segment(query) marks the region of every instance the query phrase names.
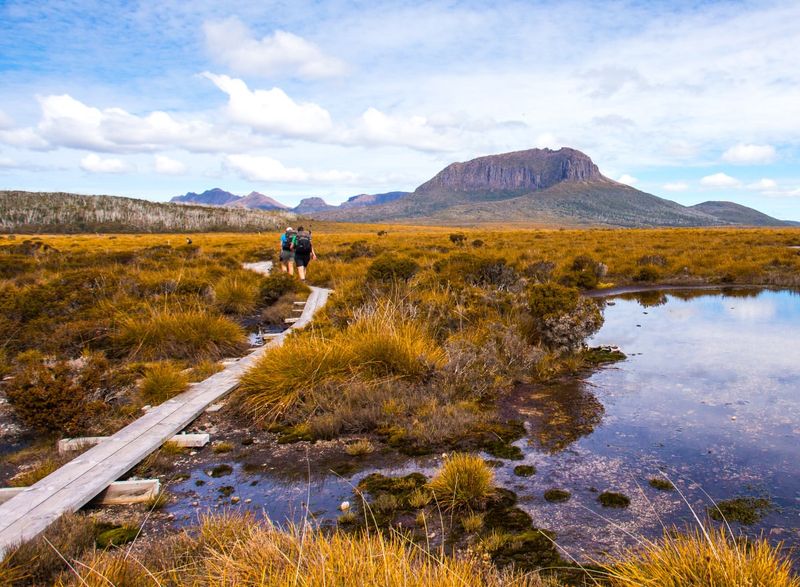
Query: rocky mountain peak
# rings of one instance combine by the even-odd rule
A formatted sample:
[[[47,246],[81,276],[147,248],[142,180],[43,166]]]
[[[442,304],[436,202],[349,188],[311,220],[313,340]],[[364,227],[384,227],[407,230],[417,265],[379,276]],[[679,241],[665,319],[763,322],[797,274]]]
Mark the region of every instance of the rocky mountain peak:
[[[563,181],[585,181],[606,179],[600,173],[598,168],[587,155],[574,149],[562,148],[557,150],[545,149],[534,149],[481,157],[466,162],[452,163],[429,181],[417,188],[416,193],[448,191],[469,192],[511,192],[524,193],[545,189]]]

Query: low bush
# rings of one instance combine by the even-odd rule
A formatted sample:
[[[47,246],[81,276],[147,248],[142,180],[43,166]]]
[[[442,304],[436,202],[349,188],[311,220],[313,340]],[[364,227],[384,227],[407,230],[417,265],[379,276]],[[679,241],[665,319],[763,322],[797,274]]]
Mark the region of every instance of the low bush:
[[[9,402],[22,422],[34,430],[45,433],[62,433],[68,435],[78,435],[89,427],[93,419],[103,407],[103,403],[94,398],[101,396],[106,383],[108,363],[102,355],[92,354],[75,361],[49,361],[37,352],[27,352],[17,357],[17,366],[12,378],[6,385],[5,392]]]
[[[603,316],[596,302],[580,296],[576,290],[559,285],[549,283],[532,285],[528,290],[527,308],[529,312],[528,322],[524,322],[525,330],[533,342],[537,342],[557,351],[576,351],[587,338],[599,330],[603,323]]]
[[[438,504],[445,510],[466,508],[471,509],[480,509],[495,490],[494,483],[494,473],[480,456],[472,454],[456,453],[446,459],[443,465],[430,482],[428,486],[436,498]]]
[[[263,303],[270,306],[283,296],[290,293],[308,293],[310,290],[296,278],[288,274],[275,270],[268,276],[261,278],[260,297]]]
[[[148,368],[143,379],[140,383],[139,389],[143,399],[148,403],[155,405],[162,403],[187,389],[189,382],[187,375],[183,372],[181,368],[170,362],[160,362]]]
[[[419,269],[419,265],[413,259],[393,254],[383,254],[374,260],[369,266],[367,270],[367,278],[374,281],[382,281],[386,282],[395,281],[407,281],[416,274]]]

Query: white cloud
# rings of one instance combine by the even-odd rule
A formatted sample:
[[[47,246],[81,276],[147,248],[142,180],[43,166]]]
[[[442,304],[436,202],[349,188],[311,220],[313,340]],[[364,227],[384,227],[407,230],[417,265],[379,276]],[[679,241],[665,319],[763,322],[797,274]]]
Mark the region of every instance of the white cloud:
[[[80,163],[80,167],[84,170],[91,173],[124,173],[132,169],[126,163],[119,159],[113,158],[104,159],[93,153],[84,157]]]
[[[714,188],[732,188],[741,186],[741,182],[737,179],[721,172],[704,177],[699,181],[702,186]]]
[[[773,162],[776,156],[775,148],[770,145],[740,144],[740,143],[728,149],[722,156],[723,160],[731,163],[740,164],[765,164]]]
[[[340,76],[346,72],[345,63],[339,59],[327,55],[314,44],[292,33],[279,30],[259,40],[253,37],[249,29],[235,16],[221,21],[205,23],[204,29],[208,51],[213,58],[237,73],[248,75],[267,76],[284,73],[304,78],[319,78]]]
[[[0,109],[0,130],[9,129],[13,127],[14,123],[10,116],[9,116],[4,112]]]
[[[163,155],[156,155],[155,158],[154,168],[157,173],[165,175],[181,175],[185,174],[187,170],[187,166],[182,162]]]
[[[459,147],[463,140],[463,134],[456,127],[442,126],[435,126],[424,116],[397,116],[387,114],[375,108],[369,107],[356,122],[352,129],[344,131],[341,135],[341,141],[346,144],[402,146],[424,151],[452,151]]]
[[[634,185],[640,181],[636,178],[628,174],[624,174],[619,177],[617,181],[624,184],[629,185]]]
[[[6,169],[10,168],[14,168],[18,166],[18,163],[14,159],[2,156],[0,156],[0,169],[6,168]]]
[[[332,124],[329,113],[318,105],[310,102],[300,103],[294,101],[280,88],[251,91],[243,80],[206,72],[202,74],[229,96],[227,112],[233,121],[247,125],[261,132],[296,137],[321,137],[331,130]]]
[[[353,173],[335,170],[319,172],[310,172],[301,168],[284,166],[280,161],[270,157],[243,154],[227,156],[225,160],[228,167],[236,171],[243,177],[252,181],[258,181],[282,183],[345,183],[355,181],[358,177]]]
[[[672,192],[680,192],[684,191],[688,189],[688,184],[684,182],[671,182],[665,184],[662,186],[664,190]]]
[[[767,178],[763,178],[758,181],[747,185],[748,189],[759,190],[771,190],[777,188],[777,183],[775,180]]]
[[[254,146],[259,143],[246,134],[235,132],[196,118],[180,119],[163,111],[154,111],[140,117],[120,108],[101,109],[87,105],[67,94],[42,96],[38,98],[41,108],[41,117],[36,127],[23,128],[0,132],[0,142],[36,149],[64,147],[107,152],[147,152],[166,148],[182,148],[196,152],[218,152],[228,149]]]

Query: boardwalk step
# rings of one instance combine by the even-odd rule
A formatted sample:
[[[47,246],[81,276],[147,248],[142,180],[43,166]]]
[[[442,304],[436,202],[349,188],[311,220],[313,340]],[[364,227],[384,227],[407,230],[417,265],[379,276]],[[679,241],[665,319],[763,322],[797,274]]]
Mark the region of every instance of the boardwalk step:
[[[76,438],[68,438],[59,440],[58,445],[58,452],[63,453],[81,450],[95,446],[106,441],[112,437],[80,437]],[[179,434],[172,437],[168,442],[172,442],[181,447],[194,448],[205,446],[210,440],[210,434]]]
[[[145,502],[157,496],[160,491],[160,481],[156,479],[146,479],[144,480],[137,480],[117,481],[112,483],[101,493],[90,502],[96,505],[125,505]],[[12,487],[10,488],[0,488],[0,505],[18,495],[31,489],[27,487]]]
[[[300,319],[298,318],[286,318],[284,321],[285,323],[292,324],[298,321]]]

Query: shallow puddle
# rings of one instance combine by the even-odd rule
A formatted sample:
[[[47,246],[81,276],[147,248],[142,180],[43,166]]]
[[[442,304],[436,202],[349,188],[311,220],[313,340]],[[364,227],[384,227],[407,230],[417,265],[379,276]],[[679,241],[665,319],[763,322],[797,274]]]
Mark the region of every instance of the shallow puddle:
[[[759,523],[742,528],[751,535],[763,534],[775,541],[800,547],[800,295],[791,292],[745,290],[734,292],[648,292],[617,297],[605,308],[605,325],[590,345],[617,345],[629,356],[625,361],[597,370],[582,380],[560,385],[519,387],[509,401],[511,410],[524,422],[529,435],[515,444],[524,451],[523,461],[505,461],[495,470],[499,484],[516,492],[537,526],[556,531],[558,544],[570,555],[584,561],[635,543],[638,537],[658,538],[665,527],[696,525],[692,510],[703,520],[712,501],[744,496],[768,497],[774,506]],[[354,500],[353,487],[371,471],[400,476],[417,470],[430,475],[441,463],[441,456],[419,459],[373,457],[352,469],[333,474],[328,467],[309,471],[300,464],[284,471],[232,462],[233,472],[218,478],[201,469],[171,490],[185,498],[167,507],[180,520],[192,520],[209,507],[249,509],[279,522],[301,520],[309,512],[321,523],[337,519],[341,502]],[[622,492],[631,499],[629,508],[603,508],[597,500],[602,491]],[[546,490],[555,488],[570,491],[570,500],[552,504],[543,498]],[[661,491],[647,485],[651,477],[669,478],[679,491]],[[515,465],[534,465],[537,473],[524,477],[513,474]]]

